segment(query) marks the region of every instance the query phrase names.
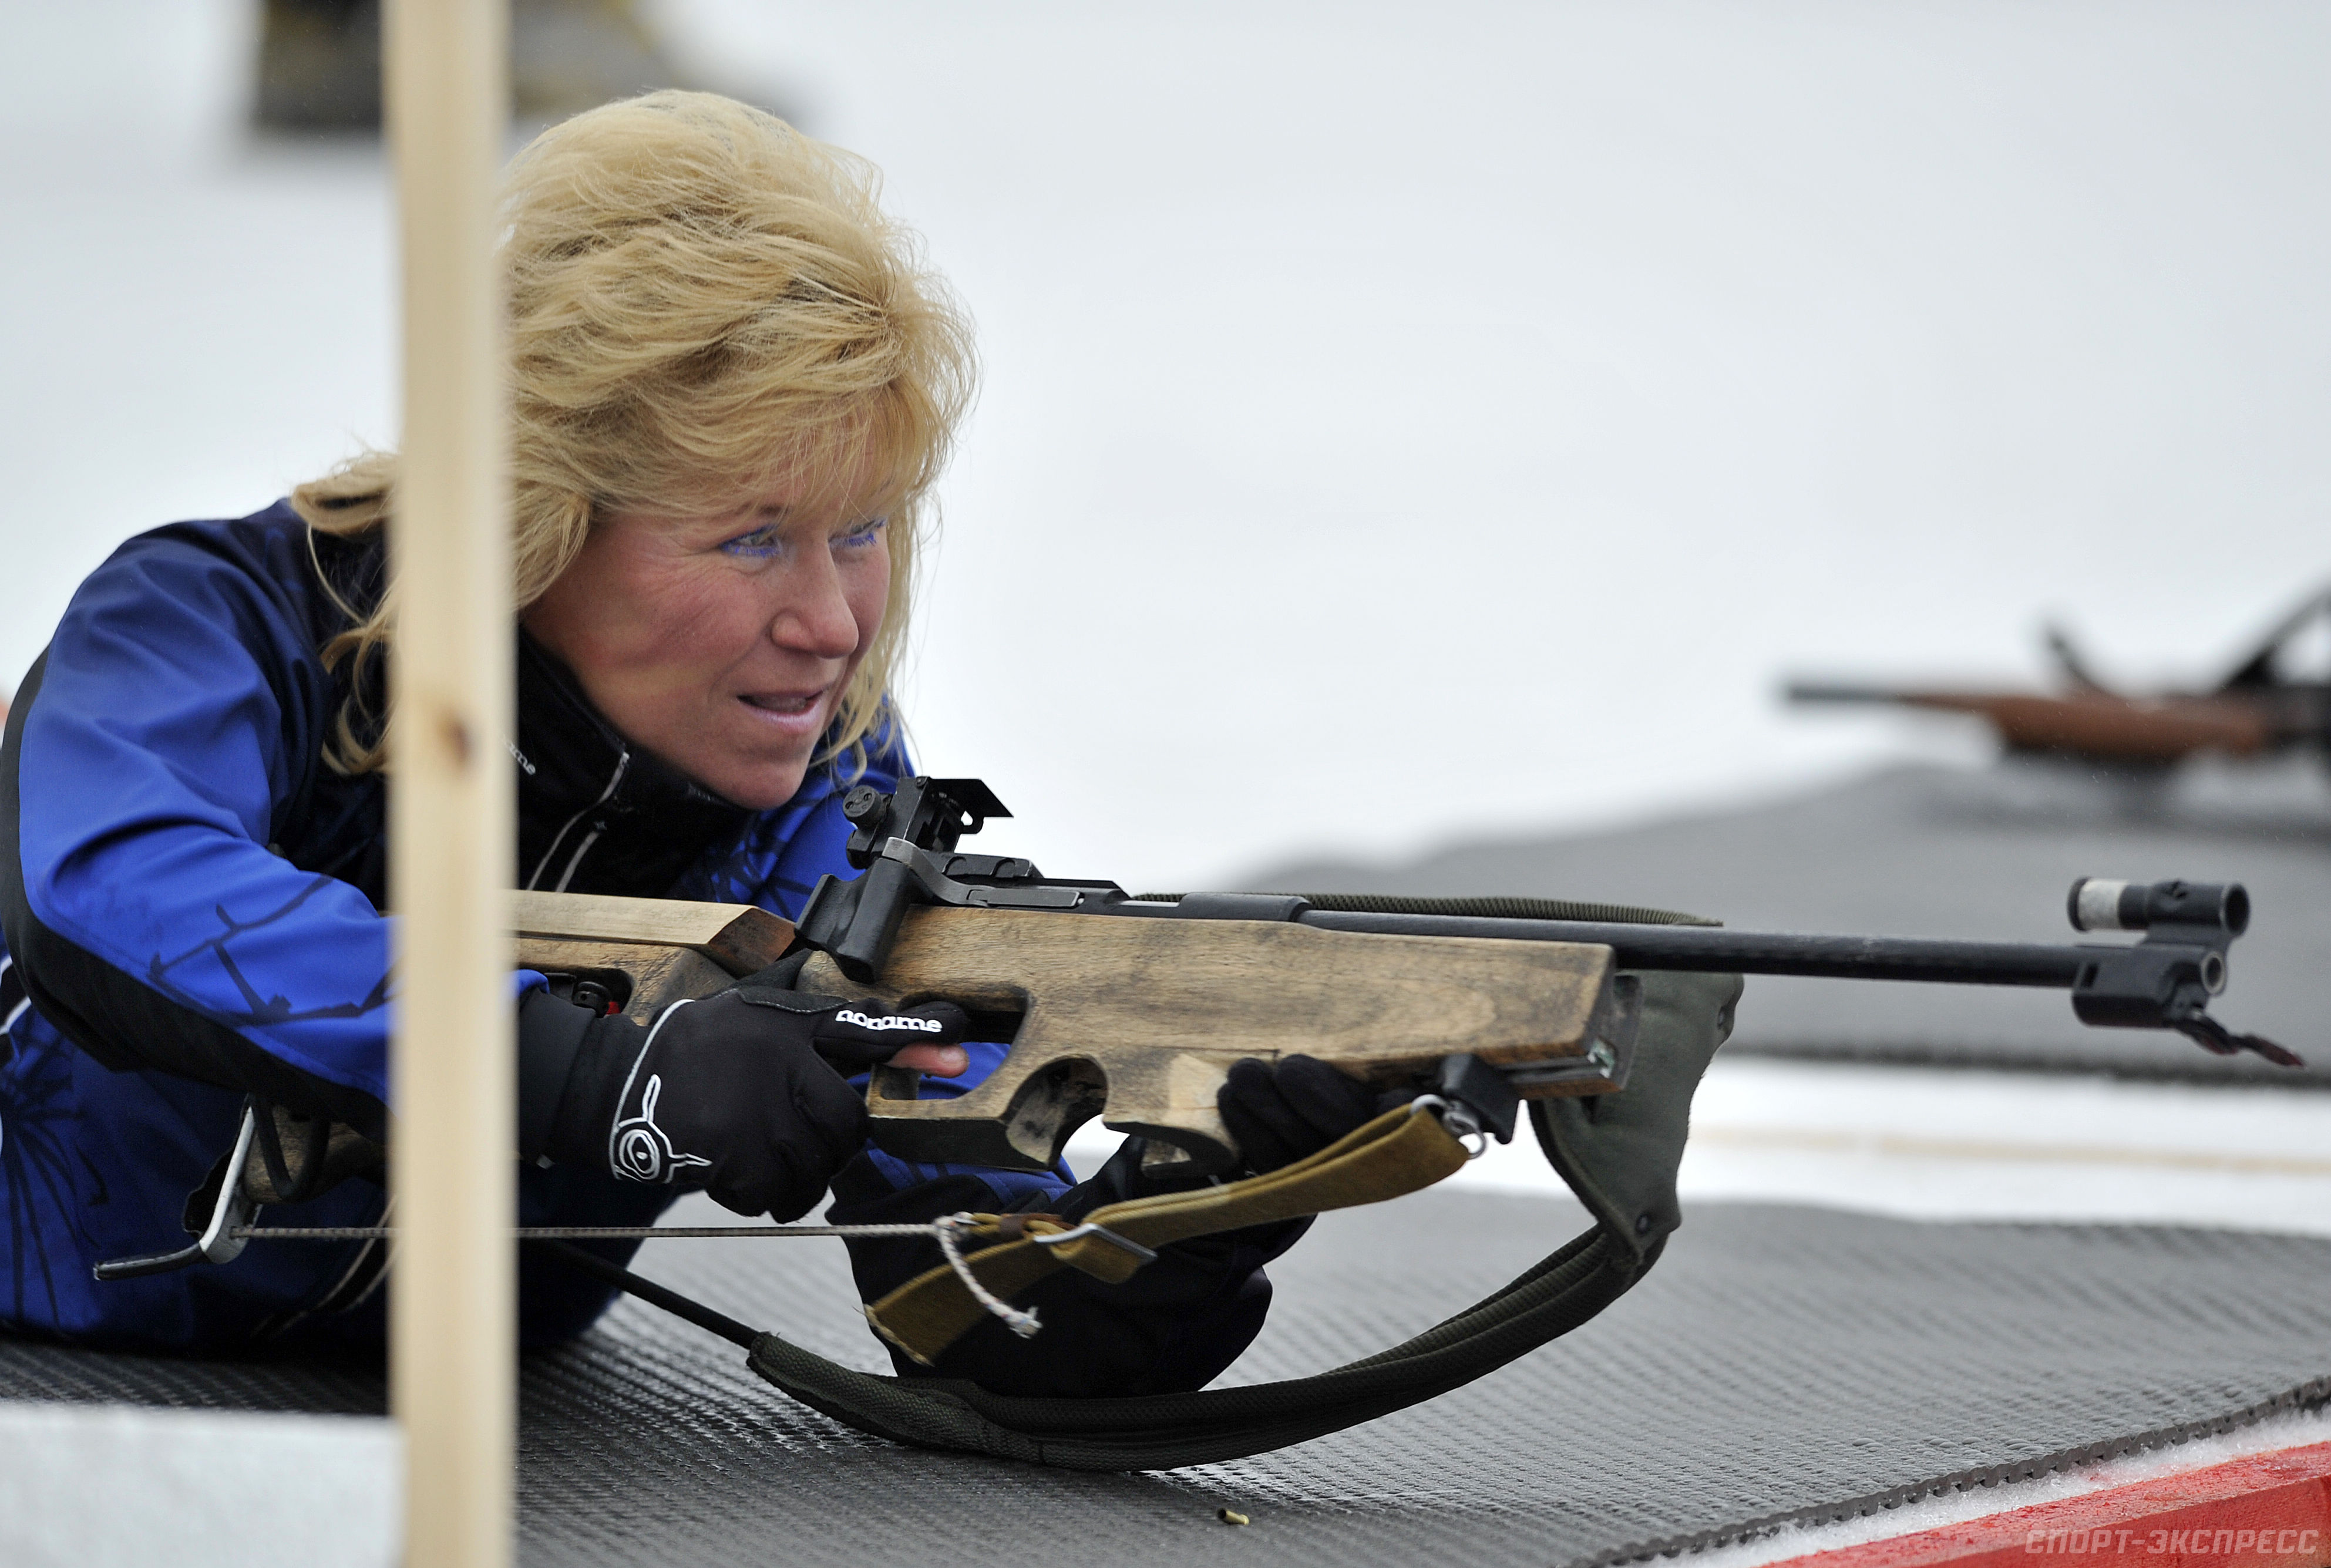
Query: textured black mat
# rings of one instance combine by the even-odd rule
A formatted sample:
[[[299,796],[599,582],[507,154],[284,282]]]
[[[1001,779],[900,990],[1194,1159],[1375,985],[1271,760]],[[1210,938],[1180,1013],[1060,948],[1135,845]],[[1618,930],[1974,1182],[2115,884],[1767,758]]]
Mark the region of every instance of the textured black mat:
[[[1269,868],[1242,880],[1253,889],[1420,894],[1518,894],[1649,904],[1700,912],[1746,928],[2050,941],[2128,939],[2076,936],[2063,915],[2066,891],[2076,876],[2244,881],[2254,898],[2255,926],[2233,948],[2230,993],[2215,1010],[2231,1027],[2265,1033],[2309,1058],[2303,1073],[2275,1068],[2255,1057],[2215,1058],[2172,1034],[2081,1028],[2062,993],[1752,977],[1729,1050],[1852,1060],[2113,1071],[2134,1076],[2331,1085],[2331,784],[2309,758],[2288,766],[2196,769],[2151,781],[2102,775],[2068,765],[2011,762],[1988,771],[1899,768],[1784,803],[1595,834],[1476,841],[1394,866],[1315,861]]]
[[[1585,1329],[1455,1396],[1274,1456],[1162,1475],[1089,1477],[899,1449],[835,1427],[757,1383],[731,1346],[633,1303],[580,1345],[528,1363],[523,1392],[522,1518],[528,1564],[1586,1564],[1735,1535],[1762,1520],[1858,1512],[1934,1488],[2031,1473],[2068,1451],[2115,1451],[2140,1434],[2229,1424],[2269,1404],[2319,1398],[2310,1381],[2331,1366],[2331,1242],[2169,1229],[1925,1225],[1780,1206],[1699,1204],[1648,1282]],[[1327,1221],[1282,1265],[1273,1323],[1232,1379],[1290,1376],[1383,1347],[1493,1287],[1584,1224],[1574,1207],[1550,1199],[1439,1192]],[[0,1343],[0,1393],[244,1408],[377,1409],[378,1382],[345,1370],[176,1364]],[[651,1242],[644,1271],[824,1352],[873,1366],[835,1242]],[[1242,1529],[1215,1520],[1223,1505],[1252,1516]]]

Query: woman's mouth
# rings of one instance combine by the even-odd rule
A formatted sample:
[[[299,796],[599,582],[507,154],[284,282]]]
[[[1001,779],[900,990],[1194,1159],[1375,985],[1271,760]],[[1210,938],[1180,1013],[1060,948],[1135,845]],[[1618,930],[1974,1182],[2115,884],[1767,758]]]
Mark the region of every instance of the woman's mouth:
[[[763,718],[785,728],[814,727],[821,721],[823,700],[830,688],[820,688],[810,691],[794,692],[780,691],[739,693],[739,700]]]

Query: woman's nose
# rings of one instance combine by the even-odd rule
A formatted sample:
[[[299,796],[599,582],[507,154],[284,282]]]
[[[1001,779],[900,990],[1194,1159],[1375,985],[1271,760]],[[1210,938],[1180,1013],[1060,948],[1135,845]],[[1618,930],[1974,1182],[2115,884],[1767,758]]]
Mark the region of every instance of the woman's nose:
[[[787,585],[788,592],[771,624],[771,636],[780,646],[824,659],[844,659],[857,650],[860,631],[839,575],[830,558],[818,560],[825,552],[818,551]]]

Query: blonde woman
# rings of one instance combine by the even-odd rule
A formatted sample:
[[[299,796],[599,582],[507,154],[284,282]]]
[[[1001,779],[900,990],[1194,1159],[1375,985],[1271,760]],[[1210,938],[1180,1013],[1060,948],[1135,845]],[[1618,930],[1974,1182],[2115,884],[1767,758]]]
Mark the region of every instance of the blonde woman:
[[[888,694],[933,485],[973,384],[968,328],[907,234],[880,212],[870,168],[756,110],[709,95],[662,92],[586,113],[549,130],[514,164],[507,208],[514,431],[518,886],[760,904],[791,917],[821,874],[847,875],[841,794],[860,779],[888,788],[911,771]],[[248,1103],[276,1137],[335,1135],[334,1183],[270,1209],[271,1223],[376,1224],[384,1190],[364,1151],[395,1144],[385,1064],[390,950],[384,921],[384,663],[397,598],[383,554],[397,465],[376,453],[243,519],[176,524],[131,540],[85,583],[16,698],[0,761],[0,1010],[10,1054],[0,1069],[0,1323],[91,1343],[205,1351],[271,1337],[376,1345],[383,1332],[377,1245],[253,1245],[231,1262],[96,1281],[93,1264],[183,1246],[182,1222],[200,1225]],[[885,1059],[925,1069],[935,1093],[962,1092],[1001,1058],[944,1003],[925,1009],[917,1046],[843,1019],[844,1001],[794,990],[794,962],[644,1025],[518,975],[522,1222],[641,1225],[691,1189],[746,1213],[797,1218],[833,1191],[842,1218],[925,1218],[963,1208],[1079,1212],[1141,1189],[1137,1152],[1093,1178],[910,1166],[865,1145],[862,1106],[845,1077]],[[1046,1288],[1041,1354],[989,1324],[938,1369],[1007,1392],[1106,1394],[1199,1387],[1257,1331],[1269,1293],[1259,1266],[1300,1230],[1284,1226],[1181,1247],[1123,1288],[1070,1273]],[[1357,1085],[1301,1062],[1274,1073],[1248,1063],[1225,1104],[1260,1169],[1319,1148],[1374,1110]],[[521,1333],[530,1345],[572,1336],[604,1309],[607,1288],[548,1262],[521,1263]],[[852,1261],[869,1297],[931,1262],[919,1241],[857,1248]]]

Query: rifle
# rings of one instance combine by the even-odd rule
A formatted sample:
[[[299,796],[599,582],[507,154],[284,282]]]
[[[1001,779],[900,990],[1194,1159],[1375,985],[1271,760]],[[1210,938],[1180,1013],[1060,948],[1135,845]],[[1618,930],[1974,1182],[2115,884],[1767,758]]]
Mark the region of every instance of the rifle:
[[[2069,689],[2062,694],[1895,687],[1822,680],[1794,680],[1784,689],[1787,701],[1803,704],[1876,704],[1968,714],[1984,718],[2011,751],[2066,755],[2126,765],[2163,766],[2205,750],[2249,758],[2331,739],[2331,685],[2317,672],[2298,670],[2298,651],[2308,632],[2331,619],[2331,592],[2316,592],[2279,621],[2211,689],[2134,696],[2110,689],[2096,676],[2065,632],[2048,627],[2044,639]]]
[[[1428,900],[1230,892],[1129,896],[1114,882],[1046,878],[1026,859],[957,852],[959,840],[1009,813],[981,780],[915,777],[890,794],[863,785],[845,797],[854,879],[823,877],[794,927],[760,908],[534,893],[517,895],[521,960],[645,1019],[679,997],[708,993],[790,950],[812,949],[800,985],[903,1006],[941,996],[965,1006],[986,1038],[1011,1042],[1005,1060],[984,1083],[956,1098],[920,1099],[917,1073],[878,1068],[866,1092],[873,1140],[904,1159],[1045,1170],[1087,1120],[1150,1139],[1146,1170],[1204,1175],[1235,1167],[1239,1153],[1213,1103],[1232,1062],[1305,1051],[1368,1081],[1428,1089],[1449,1101],[1460,1130],[1508,1138],[1521,1101],[1620,1093],[1630,1078],[1645,971],[1760,974],[2067,989],[2077,1017],[2090,1026],[2175,1030],[2221,1055],[2246,1050],[2291,1067],[2300,1060],[2271,1041],[2227,1030],[2206,1009],[2227,984],[2229,946],[2249,926],[2250,900],[2241,885],[2080,879],[2067,900],[2075,930],[2143,932],[2134,945],[2062,945],[1742,932],[1660,912],[1521,899]]]
[[[2095,689],[2054,696],[2035,693],[1879,687],[1831,682],[1796,681],[1785,688],[1786,700],[1799,704],[1888,705],[1972,715],[1985,719],[2010,751],[2067,755],[2124,764],[2164,765],[2204,750],[2241,757],[2257,756],[2318,732],[2321,725],[2306,713],[2282,723],[2274,708],[2247,694],[2172,695],[2136,698]]]

